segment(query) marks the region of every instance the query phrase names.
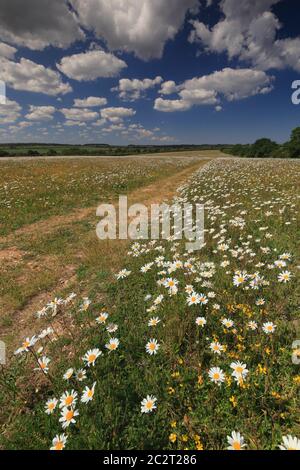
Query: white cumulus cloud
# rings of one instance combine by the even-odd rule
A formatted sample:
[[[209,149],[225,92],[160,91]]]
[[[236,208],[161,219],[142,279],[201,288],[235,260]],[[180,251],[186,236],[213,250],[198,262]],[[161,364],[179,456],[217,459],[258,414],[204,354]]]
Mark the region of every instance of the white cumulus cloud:
[[[54,96],[60,94],[65,94],[73,90],[72,89],[69,84],[63,82],[59,73],[40,64],[38,64],[28,59],[22,58],[19,63],[5,59],[0,59],[0,79],[4,81],[7,85],[16,90],[22,90],[42,93]]]
[[[161,98],[157,98],[153,107],[159,111],[169,112],[176,111],[185,111],[195,105],[213,105],[218,106],[222,96],[229,101],[239,100],[259,94],[264,94],[271,91],[273,78],[269,76],[263,71],[248,69],[238,69],[224,68],[223,70],[214,72],[214,73],[200,77],[196,77],[176,86],[178,91],[179,99],[169,100]]]
[[[147,60],[153,58],[161,58],[165,44],[168,40],[173,39],[183,24],[186,15],[188,11],[197,9],[199,3],[198,0],[89,0],[70,0],[78,14],[79,20],[87,29],[92,29],[98,37],[104,39],[111,50],[124,50],[135,53],[138,57]]]
[[[86,108],[63,108],[59,110],[65,117],[68,121],[82,121],[80,122],[91,121],[96,119],[99,117],[99,113],[95,111],[91,111],[90,109]]]
[[[113,91],[119,91],[119,96],[122,100],[129,101],[133,101],[138,99],[142,96],[145,91],[154,87],[161,84],[163,80],[159,75],[153,79],[146,78],[142,80],[138,79],[129,79],[125,78],[120,80],[118,87],[114,88]]]
[[[125,118],[131,117],[135,115],[136,111],[135,110],[131,108],[119,107],[108,107],[101,110],[101,117],[104,119],[114,123],[118,123],[122,121]]]
[[[17,49],[5,43],[1,42],[0,43],[0,57],[3,57],[9,59],[13,59],[15,54],[17,51]]]
[[[273,5],[277,4],[280,0],[223,0],[219,5],[222,15],[222,19],[211,28],[198,20],[192,21],[193,29],[189,38],[191,42],[198,42],[207,52],[220,53],[227,52],[229,59],[237,58],[242,61],[247,61],[262,70],[275,69],[281,69],[288,66],[300,72],[300,37],[281,39],[277,39],[277,32],[283,27],[271,9]]]
[[[122,69],[126,68],[127,64],[122,60],[113,55],[102,50],[93,50],[64,57],[57,66],[58,69],[67,76],[72,79],[80,81],[92,81],[98,78],[109,77],[113,77],[118,75]]]
[[[177,92],[178,90],[178,88],[175,82],[171,80],[170,80],[163,83],[162,84],[160,91],[160,94],[167,95],[173,94]]]
[[[107,103],[107,99],[104,97],[97,97],[91,96],[84,99],[75,99],[74,102],[74,106],[77,107],[89,108],[90,107],[98,107],[105,106]]]
[[[0,104],[0,123],[3,124],[14,122],[22,115],[20,113],[22,108],[21,107],[18,103],[12,100],[6,99],[6,100],[5,104]]]
[[[56,111],[55,107],[51,106],[37,106],[31,105],[30,108],[29,113],[24,117],[27,119],[33,121],[44,121],[51,120],[53,119],[53,115]]]

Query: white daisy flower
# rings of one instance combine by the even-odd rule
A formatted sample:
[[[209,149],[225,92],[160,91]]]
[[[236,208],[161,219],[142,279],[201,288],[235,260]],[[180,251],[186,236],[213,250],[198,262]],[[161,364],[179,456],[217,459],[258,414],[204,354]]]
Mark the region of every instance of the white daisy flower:
[[[227,448],[229,450],[241,450],[246,447],[246,445],[244,441],[244,437],[238,432],[234,431],[231,434],[231,436],[227,436],[227,440],[229,445]]]
[[[205,318],[203,317],[197,317],[195,321],[195,323],[199,326],[203,327],[205,326],[207,322]]]
[[[45,413],[49,415],[53,413],[57,405],[58,401],[56,398],[50,398],[52,399],[48,399],[45,405]]]
[[[105,323],[109,315],[107,312],[103,312],[96,318],[96,322],[100,324],[101,324]]]
[[[279,273],[278,277],[278,281],[282,283],[286,283],[290,280],[291,276],[291,275],[290,271],[286,271],[288,270],[284,271],[280,273]]]
[[[153,355],[157,354],[158,350],[160,346],[156,339],[150,339],[146,345],[146,347],[145,347],[148,354]]]
[[[39,367],[38,367],[33,370],[39,371],[43,371],[43,373],[47,374],[49,370],[48,364],[52,361],[44,355],[43,357],[38,359],[38,361]]]
[[[89,368],[92,364],[93,367],[95,364],[95,362],[100,355],[102,355],[102,353],[98,348],[94,348],[94,349],[87,351],[87,353],[83,356],[83,360]]]
[[[73,368],[69,368],[65,373],[63,376],[64,380],[69,380],[72,376],[74,372],[74,369]]]
[[[280,446],[279,444],[279,448],[282,450],[300,450],[300,439],[299,439],[296,437],[291,435],[287,435],[282,437],[282,442]]]
[[[127,270],[128,269],[124,269],[120,271],[119,272],[116,276],[117,280],[123,279],[127,277],[131,274],[131,271]]]
[[[152,327],[153,326],[157,326],[157,325],[161,320],[160,321],[159,317],[152,317],[148,322],[148,326]]]
[[[224,326],[227,328],[231,328],[234,324],[234,323],[231,319],[225,318],[221,320],[221,322],[223,325]]]
[[[275,332],[276,326],[273,322],[265,322],[262,327],[263,331],[267,334],[270,334]]]
[[[223,371],[223,370],[218,367],[213,367],[209,370],[208,374],[212,382],[217,383],[218,385],[222,385],[220,384],[225,381],[225,375]]]
[[[82,394],[81,398],[81,402],[83,403],[87,403],[93,400],[96,383],[97,382],[94,382],[91,388],[90,388],[86,386]]]
[[[107,344],[104,346],[111,352],[117,349],[120,343],[119,339],[117,338],[111,338]]]
[[[141,402],[141,412],[144,413],[149,413],[153,411],[153,410],[157,408],[156,404],[157,398],[151,395],[147,395]]]
[[[60,398],[60,402],[59,407],[61,408],[75,406],[77,399],[78,394],[75,390],[71,390],[71,392],[65,391]]]
[[[64,407],[62,410],[60,419],[59,420],[62,424],[63,429],[67,428],[70,424],[74,424],[76,423],[76,419],[75,419],[79,414],[78,410],[73,410],[75,409],[71,408]]]
[[[62,451],[65,447],[67,440],[67,436],[64,434],[59,434],[61,435],[56,435],[52,441],[52,448],[51,446],[50,450],[58,451]]]
[[[224,350],[224,346],[219,343],[220,342],[213,342],[210,344],[210,348],[213,353],[216,354],[220,355]]]
[[[81,382],[86,379],[87,376],[86,371],[85,369],[79,369],[78,371],[77,369],[76,375],[76,379],[80,382]]]

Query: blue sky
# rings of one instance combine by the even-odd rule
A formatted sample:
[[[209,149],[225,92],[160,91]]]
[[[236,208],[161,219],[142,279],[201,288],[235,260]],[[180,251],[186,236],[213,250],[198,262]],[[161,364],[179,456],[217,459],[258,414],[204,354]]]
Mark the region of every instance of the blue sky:
[[[226,143],[251,142],[264,135],[280,142],[287,140],[292,128],[300,125],[300,107],[291,103],[291,83],[300,78],[300,49],[299,0],[104,0],[27,0],[27,14],[16,16],[22,6],[22,0],[3,0],[0,15],[0,80],[6,83],[6,104],[0,104],[0,142],[31,142],[137,144]]]

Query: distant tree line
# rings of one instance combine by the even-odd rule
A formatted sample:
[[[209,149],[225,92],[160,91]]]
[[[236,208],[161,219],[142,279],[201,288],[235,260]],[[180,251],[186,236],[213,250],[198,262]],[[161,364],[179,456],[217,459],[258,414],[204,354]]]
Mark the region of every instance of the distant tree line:
[[[12,156],[16,157],[21,156],[28,156],[32,157],[45,156],[111,156],[134,155],[169,152],[186,151],[199,150],[199,151],[215,149],[223,150],[228,146],[224,145],[210,145],[206,144],[202,145],[144,145],[113,146],[106,144],[90,144],[78,145],[56,144],[21,143],[8,143],[6,144],[0,144],[0,157]]]
[[[292,131],[291,136],[289,141],[283,144],[279,144],[267,138],[258,139],[255,143],[251,144],[244,145],[240,144],[234,145],[229,148],[222,150],[226,153],[236,156],[252,158],[300,158],[300,127],[297,127]]]
[[[54,143],[50,144],[30,143],[14,143],[0,144],[0,157],[13,156],[29,156],[33,157],[44,156],[109,156],[136,155],[154,153],[199,150],[220,150],[228,154],[241,157],[256,158],[300,158],[300,126],[293,130],[289,141],[283,144],[279,144],[267,138],[258,139],[254,144],[241,144],[233,145],[223,144],[211,145],[209,144],[195,145],[184,144],[180,145],[142,145],[112,146],[108,144],[88,144],[78,145],[58,144]]]

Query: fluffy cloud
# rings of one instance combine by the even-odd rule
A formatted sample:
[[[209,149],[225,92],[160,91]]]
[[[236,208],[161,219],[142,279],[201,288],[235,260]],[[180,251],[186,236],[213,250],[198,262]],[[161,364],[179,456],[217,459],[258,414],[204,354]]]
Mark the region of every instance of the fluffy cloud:
[[[0,42],[0,57],[3,57],[9,59],[13,59],[15,54],[17,51],[17,49],[2,42]]]
[[[96,127],[101,127],[107,123],[106,119],[100,119],[96,121],[92,124],[92,125]]]
[[[162,83],[163,79],[159,75],[153,79],[148,79],[146,78],[142,80],[136,79],[120,79],[118,87],[111,89],[114,91],[118,91],[120,98],[126,101],[133,101],[139,99],[145,91],[158,85]]]
[[[133,52],[142,59],[161,58],[165,43],[169,40],[174,38],[184,21],[186,14],[189,10],[195,10],[198,6],[198,0],[106,0],[70,0],[78,14],[79,20],[87,29],[92,29],[98,37],[103,38],[111,50],[116,50],[120,49]]]
[[[86,127],[86,123],[85,122],[77,121],[67,120],[66,122],[65,120],[64,126],[68,127],[72,127],[76,126],[81,127]]]
[[[32,126],[32,123],[27,121],[22,121],[18,123],[18,127],[21,129],[24,129],[28,127]]]
[[[101,110],[101,117],[104,119],[109,121],[113,123],[118,123],[122,121],[125,118],[134,116],[137,112],[131,108],[117,107],[109,107]]]
[[[21,107],[17,102],[7,99],[5,104],[0,104],[0,124],[4,124],[12,122],[15,122],[20,116]]]
[[[61,47],[67,47],[75,40],[84,38],[84,35],[77,23],[75,14],[70,10],[65,0],[25,0],[1,0],[0,29],[0,38],[14,44],[28,47],[32,49],[42,49],[49,45]]]
[[[16,90],[22,90],[42,93],[51,95],[65,94],[73,90],[72,89],[69,84],[63,82],[59,73],[52,70],[25,58],[21,58],[20,62],[15,62],[4,59],[0,59],[0,79],[6,82],[7,85]]]
[[[141,124],[139,123],[129,124],[128,128],[120,133],[125,136],[129,135],[130,140],[134,139],[135,140],[146,142],[167,142],[174,141],[174,138],[160,133],[161,129],[159,128],[147,129]]]
[[[92,96],[85,99],[75,99],[74,102],[74,106],[77,107],[83,108],[96,107],[105,106],[107,103],[107,99],[103,97],[94,97]]]
[[[181,99],[172,100],[168,100],[160,98],[157,98],[155,101],[154,108],[155,110],[165,112],[185,111],[187,110],[193,105]]]
[[[203,46],[206,51],[219,53],[226,52],[230,59],[236,57],[242,61],[248,61],[256,67],[262,70],[275,69],[280,69],[288,66],[296,70],[300,71],[300,38],[276,39],[277,33],[282,27],[278,19],[271,10],[271,7],[281,0],[225,0],[219,4],[224,17],[210,29],[203,23],[199,21],[192,21],[193,29],[190,36],[190,42],[198,42]]]
[[[178,90],[178,88],[175,82],[173,81],[167,81],[163,83],[162,82],[161,90],[160,88],[160,93],[164,95],[168,95],[176,93]]]
[[[86,108],[62,108],[60,111],[65,117],[68,121],[82,121],[80,122],[91,121],[96,119],[99,117],[99,113]]]
[[[122,69],[127,67],[127,64],[122,60],[110,53],[107,53],[101,50],[93,50],[87,52],[64,57],[59,64],[57,64],[58,69],[71,79],[82,81],[91,81],[101,77],[113,77],[118,75]]]
[[[180,99],[168,100],[157,98],[155,102],[154,108],[159,111],[169,112],[176,111],[185,111],[195,105],[217,105],[222,95],[229,101],[242,99],[259,94],[264,94],[272,91],[272,77],[269,77],[265,72],[251,69],[238,69],[224,68],[223,70],[204,76],[185,81],[182,85],[176,86]]]
[[[27,119],[31,121],[43,121],[52,120],[53,118],[53,114],[56,112],[55,107],[51,106],[35,106],[31,105],[30,108],[30,112],[24,117]]]

